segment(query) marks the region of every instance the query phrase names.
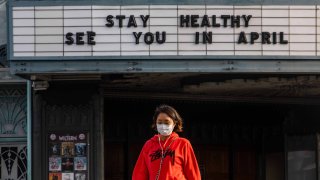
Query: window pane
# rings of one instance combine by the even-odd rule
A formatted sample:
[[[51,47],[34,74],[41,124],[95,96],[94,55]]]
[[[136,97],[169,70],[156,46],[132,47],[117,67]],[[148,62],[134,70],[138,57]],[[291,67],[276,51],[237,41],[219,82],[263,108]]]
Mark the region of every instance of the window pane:
[[[287,158],[288,166],[288,180],[316,180],[316,159],[315,148],[316,150],[315,143],[315,137],[313,136],[291,136],[289,137],[288,138],[288,154]]]
[[[317,144],[318,158],[318,177],[320,177],[320,165],[319,167],[320,159],[320,155],[319,157],[320,153],[320,134],[317,134]]]

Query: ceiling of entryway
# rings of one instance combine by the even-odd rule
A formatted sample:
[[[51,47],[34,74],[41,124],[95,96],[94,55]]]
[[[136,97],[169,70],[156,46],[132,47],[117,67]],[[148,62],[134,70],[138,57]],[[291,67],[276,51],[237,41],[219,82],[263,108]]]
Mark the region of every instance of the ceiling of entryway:
[[[102,77],[103,81],[102,86],[107,89],[112,90],[126,90],[133,91],[160,92],[207,95],[232,96],[242,96],[277,97],[320,97],[320,76],[316,75],[284,75],[262,74],[206,74],[178,73],[176,74],[126,74],[106,75]]]
[[[46,75],[33,77],[37,80],[45,80],[52,84],[56,82],[66,82],[70,83],[79,82],[94,83],[99,85],[103,90],[105,96],[123,98],[155,98],[159,99],[166,98],[183,99],[203,101],[217,101],[230,102],[234,101],[249,102],[288,103],[299,103],[297,104],[311,103],[320,104],[320,75],[302,74],[256,74],[244,73],[240,74],[230,73],[143,73],[135,73],[119,74],[108,74],[76,75]]]

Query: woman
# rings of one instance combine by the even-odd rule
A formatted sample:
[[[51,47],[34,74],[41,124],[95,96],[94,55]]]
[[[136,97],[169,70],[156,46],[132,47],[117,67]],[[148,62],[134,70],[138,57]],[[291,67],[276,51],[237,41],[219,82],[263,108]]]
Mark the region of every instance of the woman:
[[[201,180],[200,173],[195,155],[191,145],[187,139],[179,137],[179,135],[175,132],[182,132],[182,119],[175,109],[173,107],[166,105],[161,105],[156,108],[153,118],[152,128],[155,129],[159,133],[150,139],[145,143],[134,168],[132,180]]]

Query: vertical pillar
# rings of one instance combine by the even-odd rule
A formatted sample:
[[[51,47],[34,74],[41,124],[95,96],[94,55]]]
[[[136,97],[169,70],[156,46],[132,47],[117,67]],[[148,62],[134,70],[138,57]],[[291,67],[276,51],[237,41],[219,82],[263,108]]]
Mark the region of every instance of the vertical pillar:
[[[95,111],[94,115],[94,119],[93,130],[90,132],[93,132],[95,138],[96,139],[91,142],[94,142],[94,152],[95,150],[94,156],[95,162],[94,162],[95,170],[96,171],[94,174],[96,179],[104,179],[104,122],[103,117],[104,103],[102,91],[100,90],[99,94],[94,96],[94,111]]]
[[[32,107],[32,91],[31,82],[29,79],[27,82],[27,178],[28,180],[32,180]]]

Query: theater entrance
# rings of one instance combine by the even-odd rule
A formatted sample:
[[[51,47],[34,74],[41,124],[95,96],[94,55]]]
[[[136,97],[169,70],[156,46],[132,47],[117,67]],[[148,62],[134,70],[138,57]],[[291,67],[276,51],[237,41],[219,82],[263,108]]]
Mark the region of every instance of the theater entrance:
[[[288,109],[287,105],[268,104],[253,102],[200,101],[196,99],[192,100],[179,100],[172,98],[165,98],[161,99],[157,98],[150,99],[136,98],[123,98],[107,97],[104,104],[105,140],[104,146],[105,150],[105,179],[110,180],[131,179],[131,174],[140,151],[145,141],[155,134],[151,129],[152,118],[155,107],[162,103],[165,103],[175,107],[179,112],[184,120],[184,131],[180,135],[190,140],[193,146],[198,161],[201,174],[203,180],[283,180],[285,175],[285,170],[284,135],[283,126]]]

